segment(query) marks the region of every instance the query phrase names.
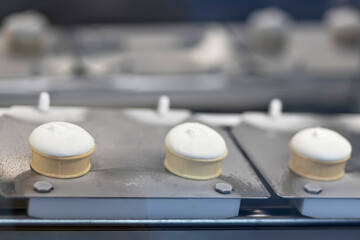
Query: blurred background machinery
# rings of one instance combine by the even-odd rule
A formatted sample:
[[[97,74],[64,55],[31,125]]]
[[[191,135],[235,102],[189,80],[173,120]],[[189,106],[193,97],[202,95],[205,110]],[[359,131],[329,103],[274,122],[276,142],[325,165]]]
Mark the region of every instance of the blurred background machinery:
[[[277,96],[286,102],[285,109],[290,111],[335,112],[358,112],[359,42],[360,20],[357,2],[318,1],[314,3],[309,1],[296,2],[280,1],[199,1],[90,1],[39,1],[2,1],[0,10],[2,22],[0,63],[0,105],[4,107],[15,104],[34,104],[40,91],[50,91],[54,105],[108,106],[117,107],[154,107],[159,95],[166,94],[170,96],[174,107],[188,108],[195,111],[205,111],[240,112],[246,110],[264,110],[271,99]]]

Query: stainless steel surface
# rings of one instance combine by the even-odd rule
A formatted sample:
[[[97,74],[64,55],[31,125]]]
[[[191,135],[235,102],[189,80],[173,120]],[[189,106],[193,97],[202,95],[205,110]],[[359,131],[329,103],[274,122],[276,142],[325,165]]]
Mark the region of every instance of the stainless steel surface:
[[[149,231],[145,230],[134,231],[130,229],[127,231],[110,229],[110,231],[102,230],[94,231],[90,229],[83,231],[70,230],[66,231],[62,230],[44,230],[40,232],[35,230],[19,231],[2,231],[0,234],[0,238],[9,239],[35,240],[40,238],[42,239],[61,240],[65,239],[80,240],[85,239],[89,240],[106,239],[143,239],[152,240],[183,239],[192,240],[205,239],[209,240],[228,239],[250,239],[254,240],[271,239],[284,239],[301,240],[305,239],[310,240],[318,240],[320,235],[324,239],[330,240],[347,239],[345,240],[357,239],[360,232],[360,229],[315,229],[307,230],[309,229],[293,230],[295,229],[259,230],[254,229],[250,230],[224,230],[220,229],[214,230],[199,230],[195,231],[177,230],[167,230],[165,229]]]
[[[324,119],[328,119],[327,121],[319,124],[323,127],[327,127],[335,130],[347,138],[354,147],[351,159],[347,163],[345,176],[341,179],[336,181],[315,181],[301,177],[291,172],[288,168],[288,162],[290,158],[290,153],[288,145],[292,136],[297,132],[295,131],[279,131],[268,129],[262,129],[252,126],[247,123],[242,123],[237,127],[232,129],[234,135],[249,158],[271,186],[277,195],[286,198],[360,198],[360,189],[359,185],[360,177],[360,153],[357,147],[360,140],[360,135],[358,131],[346,129],[338,120],[330,121],[330,118],[319,118],[319,120]],[[323,190],[318,194],[311,194],[304,191],[304,184],[312,183],[317,185]]]
[[[39,219],[27,217],[23,211],[15,211],[10,214],[3,211],[0,214],[0,229],[27,229],[34,228],[53,229],[60,228],[65,229],[75,227],[78,229],[91,229],[95,230],[106,229],[120,229],[124,230],[128,229],[137,230],[144,228],[151,230],[162,229],[174,230],[179,229],[190,230],[213,229],[215,228],[224,230],[229,229],[285,229],[303,228],[305,227],[310,229],[329,228],[360,227],[360,219],[317,219],[302,217],[292,210],[280,211],[280,214],[274,214],[274,211],[248,210],[241,210],[239,217],[228,219],[151,219],[147,220],[121,219],[94,219],[90,220],[82,219]]]
[[[69,180],[49,178],[38,174],[31,170],[29,164],[31,154],[28,144],[28,136],[38,124],[5,116],[0,119],[0,139],[7,139],[0,144],[0,186],[2,195],[10,197],[65,197],[113,197],[138,198],[267,198],[269,194],[250,166],[225,131],[217,129],[225,139],[229,152],[228,157],[224,160],[222,174],[218,178],[206,181],[195,181],[178,177],[165,170],[163,163],[165,156],[164,139],[171,127],[157,126],[142,124],[137,120],[126,116],[121,110],[103,109],[88,109],[86,120],[78,124],[89,132],[96,139],[96,149],[92,156],[92,170],[83,177]],[[33,184],[38,181],[47,181],[54,187],[54,191],[44,194],[33,191]],[[232,185],[234,189],[233,193],[229,195],[220,194],[213,189],[217,182],[224,182]]]
[[[101,77],[32,77],[13,79],[0,79],[0,106],[4,107],[13,105],[36,104],[40,91],[49,91],[53,105],[105,107],[155,107],[159,96],[165,94],[169,96],[173,107],[202,111],[240,111],[252,109],[265,109],[272,98],[280,98],[286,103],[286,107],[296,110],[306,109],[310,111],[330,112],[339,111],[354,111],[357,105],[354,101],[357,97],[357,82],[353,79],[339,79],[330,77],[325,79],[297,78],[269,79],[253,76],[227,76],[220,74],[178,75],[165,75],[161,76],[149,75],[124,75]],[[326,85],[326,96],[319,100],[319,89],[323,89]],[[305,92],[307,97],[303,98]]]

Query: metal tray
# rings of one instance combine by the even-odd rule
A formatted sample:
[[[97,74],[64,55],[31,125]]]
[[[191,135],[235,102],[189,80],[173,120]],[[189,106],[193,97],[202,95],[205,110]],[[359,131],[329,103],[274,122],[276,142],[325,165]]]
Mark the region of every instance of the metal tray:
[[[134,198],[263,198],[269,198],[269,194],[251,167],[224,130],[217,129],[227,142],[229,154],[224,162],[222,175],[216,179],[205,181],[196,181],[177,177],[166,170],[163,165],[165,155],[164,138],[172,126],[146,125],[128,117],[122,111],[107,109],[88,109],[86,119],[78,124],[87,130],[96,140],[96,149],[92,157],[92,170],[84,176],[79,178],[66,180],[49,178],[38,174],[30,169],[29,164],[31,154],[28,144],[28,137],[31,132],[38,124],[6,116],[0,118],[0,146],[0,191],[3,196],[12,197],[41,197],[45,195],[37,193],[33,190],[33,184],[40,180],[48,181],[54,186],[54,190],[46,195],[46,197],[111,197]],[[214,185],[219,182],[226,182],[232,185],[235,190],[232,194],[224,195],[217,193],[214,189]]]
[[[286,198],[360,198],[360,188],[359,184],[360,178],[360,153],[358,147],[360,143],[360,132],[352,130],[345,126],[335,118],[330,117],[326,118],[314,115],[314,122],[319,122],[322,127],[327,127],[336,130],[350,141],[353,147],[353,151],[351,159],[347,163],[345,176],[341,180],[327,182],[310,180],[299,176],[291,172],[288,168],[288,162],[290,158],[290,153],[288,145],[292,136],[296,133],[296,130],[282,131],[271,129],[262,129],[245,122],[232,129],[234,136],[255,166],[259,170],[266,180],[271,186],[277,195]],[[318,185],[322,188],[322,192],[316,195],[307,193],[304,189],[304,185],[308,183],[314,183]]]

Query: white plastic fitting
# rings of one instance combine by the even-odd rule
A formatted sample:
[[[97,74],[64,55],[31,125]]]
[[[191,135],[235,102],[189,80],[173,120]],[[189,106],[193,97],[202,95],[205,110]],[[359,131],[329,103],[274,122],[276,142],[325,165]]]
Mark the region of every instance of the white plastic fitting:
[[[163,95],[159,97],[157,105],[157,112],[160,116],[164,116],[168,114],[170,111],[170,98],[168,96],[164,95]]]
[[[48,92],[41,92],[39,96],[38,103],[38,110],[44,112],[45,112],[49,111],[50,107],[50,97]]]
[[[279,99],[276,98],[271,100],[268,109],[268,115],[273,118],[276,118],[282,115],[282,111],[283,107],[282,101]]]

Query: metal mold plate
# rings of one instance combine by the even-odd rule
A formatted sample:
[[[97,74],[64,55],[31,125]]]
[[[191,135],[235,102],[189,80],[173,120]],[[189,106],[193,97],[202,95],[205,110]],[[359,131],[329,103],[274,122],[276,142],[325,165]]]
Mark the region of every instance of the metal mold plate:
[[[353,151],[351,159],[347,162],[345,175],[341,180],[327,182],[323,181],[317,181],[304,178],[292,173],[288,168],[288,162],[290,158],[290,152],[288,147],[291,137],[297,132],[291,130],[286,132],[267,129],[261,129],[253,126],[247,123],[242,123],[237,127],[232,129],[233,133],[243,149],[261,173],[271,186],[277,195],[286,198],[360,198],[360,150],[357,146],[360,144],[360,132],[351,131],[338,121],[319,117],[319,121],[326,119],[321,126],[333,129],[337,131],[348,139],[351,143],[353,147]],[[308,193],[304,190],[304,185],[308,183],[314,183],[318,185],[322,188],[322,192],[316,195]]]
[[[222,175],[215,179],[207,181],[196,181],[177,177],[166,170],[163,165],[165,155],[164,142],[165,136],[171,127],[145,125],[124,115],[120,110],[88,109],[85,121],[77,124],[86,129],[96,140],[96,149],[92,157],[92,168],[90,172],[82,177],[74,179],[54,179],[39,175],[30,169],[29,165],[31,154],[28,144],[28,137],[31,132],[38,124],[17,119],[7,116],[0,118],[0,147],[0,186],[1,194],[8,197],[107,197],[142,198],[266,198],[270,196],[263,185],[230,138],[225,130],[217,129],[227,142],[229,154],[224,162]],[[47,181],[52,184],[55,190],[45,194],[38,193],[33,190],[33,184],[38,181]],[[217,193],[214,188],[217,182],[225,182],[231,184],[235,190],[232,194],[224,195]]]

